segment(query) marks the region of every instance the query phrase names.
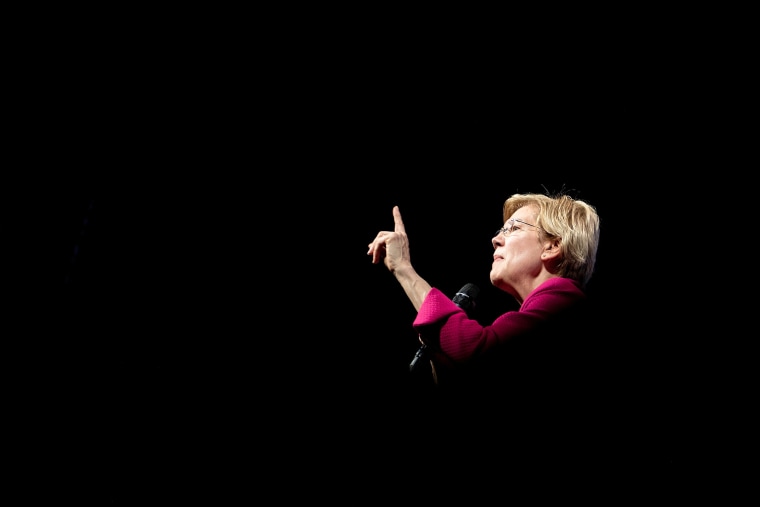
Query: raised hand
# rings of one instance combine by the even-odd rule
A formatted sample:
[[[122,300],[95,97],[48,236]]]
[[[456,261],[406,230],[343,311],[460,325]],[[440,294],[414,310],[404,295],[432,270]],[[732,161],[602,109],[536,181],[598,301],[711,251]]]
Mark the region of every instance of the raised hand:
[[[408,239],[398,205],[393,207],[394,227],[394,231],[381,231],[369,245],[367,254],[372,256],[372,263],[377,264],[382,260],[388,269],[393,272],[400,267],[404,266],[411,265]]]

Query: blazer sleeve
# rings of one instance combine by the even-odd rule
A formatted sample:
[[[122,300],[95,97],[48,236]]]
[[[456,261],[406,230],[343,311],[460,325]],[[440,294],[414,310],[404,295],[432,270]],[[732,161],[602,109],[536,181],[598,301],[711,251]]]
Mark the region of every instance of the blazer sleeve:
[[[562,278],[554,278],[545,282],[529,295],[518,310],[504,313],[487,326],[483,326],[475,319],[469,318],[465,311],[454,303],[439,290],[434,287],[430,290],[413,323],[414,328],[424,342],[436,348],[454,362],[464,362],[516,337],[533,330],[556,314],[585,298],[585,294],[573,280]]]

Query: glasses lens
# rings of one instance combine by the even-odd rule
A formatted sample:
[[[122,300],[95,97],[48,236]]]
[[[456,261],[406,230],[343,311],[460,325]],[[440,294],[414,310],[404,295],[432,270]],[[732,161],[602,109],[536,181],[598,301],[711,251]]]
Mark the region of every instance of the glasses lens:
[[[512,229],[513,221],[511,220],[505,224],[503,228],[497,229],[497,230],[494,236],[498,236],[499,234],[503,234],[505,237],[508,236]]]

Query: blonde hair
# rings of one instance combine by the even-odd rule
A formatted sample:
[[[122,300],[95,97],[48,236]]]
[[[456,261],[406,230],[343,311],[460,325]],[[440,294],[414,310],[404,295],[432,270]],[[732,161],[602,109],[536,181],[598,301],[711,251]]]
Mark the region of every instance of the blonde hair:
[[[583,288],[587,285],[594,271],[600,234],[600,219],[595,208],[582,200],[577,200],[565,194],[548,195],[533,193],[511,195],[503,205],[503,221],[506,222],[516,210],[525,206],[534,206],[539,209],[535,225],[539,228],[540,240],[552,238],[560,239],[560,260],[555,267],[556,273],[560,276],[577,280]]]

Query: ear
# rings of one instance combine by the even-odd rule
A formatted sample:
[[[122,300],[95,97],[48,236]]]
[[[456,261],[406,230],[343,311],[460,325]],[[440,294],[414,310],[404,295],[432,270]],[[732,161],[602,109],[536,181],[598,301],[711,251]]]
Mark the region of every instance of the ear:
[[[560,240],[555,238],[554,240],[548,241],[544,244],[543,251],[540,258],[544,261],[550,261],[558,258],[561,252],[560,245]]]

